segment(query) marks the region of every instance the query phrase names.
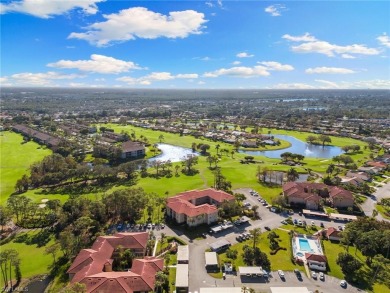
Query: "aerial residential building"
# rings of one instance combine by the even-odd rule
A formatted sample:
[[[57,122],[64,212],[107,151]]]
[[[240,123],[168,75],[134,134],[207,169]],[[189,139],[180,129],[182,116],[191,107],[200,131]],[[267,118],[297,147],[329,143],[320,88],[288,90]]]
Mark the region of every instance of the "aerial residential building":
[[[233,201],[236,199],[231,195],[222,191],[210,188],[203,190],[195,190],[184,192],[168,199],[167,201],[166,212],[167,216],[174,220],[179,224],[185,223],[189,226],[194,227],[203,224],[210,224],[216,222],[218,218],[218,207],[225,201]]]
[[[287,200],[290,205],[297,206],[301,206],[307,208],[305,209],[317,210],[321,199],[327,200],[333,207],[338,208],[344,208],[353,207],[354,203],[354,198],[351,192],[340,187],[334,186],[329,186],[325,184],[321,183],[301,182],[288,182],[283,185],[283,193]]]
[[[141,232],[139,233],[118,233],[113,236],[99,236],[91,248],[81,250],[68,270],[71,284],[78,282],[86,285],[86,292],[110,293],[112,292],[119,293],[148,292],[154,291],[156,272],[163,270],[163,260],[152,257],[145,257],[146,247],[148,239],[148,232]],[[124,249],[130,249],[137,258],[133,260],[132,267],[127,271],[113,271],[112,266],[113,262],[112,255],[119,246]]]
[[[145,155],[145,147],[142,143],[130,141],[127,141],[122,143],[122,150],[121,157],[122,159],[131,158],[141,157]]]

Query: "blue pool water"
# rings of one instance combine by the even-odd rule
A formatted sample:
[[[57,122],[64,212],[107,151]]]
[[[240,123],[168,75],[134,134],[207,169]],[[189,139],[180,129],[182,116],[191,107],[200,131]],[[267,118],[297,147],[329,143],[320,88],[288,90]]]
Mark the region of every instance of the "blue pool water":
[[[296,255],[300,257],[303,257],[304,255],[304,254],[300,252],[299,251]]]
[[[311,251],[311,249],[307,239],[299,239],[299,244],[301,252],[302,251]]]

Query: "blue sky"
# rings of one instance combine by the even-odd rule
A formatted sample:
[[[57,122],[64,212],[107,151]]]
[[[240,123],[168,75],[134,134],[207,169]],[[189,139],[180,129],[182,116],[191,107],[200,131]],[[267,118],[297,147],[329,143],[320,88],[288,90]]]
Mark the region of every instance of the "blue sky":
[[[0,81],[2,86],[42,86],[152,88],[254,88],[258,89],[277,88],[298,89],[331,88],[390,88],[390,63],[389,59],[390,41],[390,1],[287,1],[283,2],[265,1],[169,1],[39,0],[20,0],[16,1],[1,1],[1,68]]]

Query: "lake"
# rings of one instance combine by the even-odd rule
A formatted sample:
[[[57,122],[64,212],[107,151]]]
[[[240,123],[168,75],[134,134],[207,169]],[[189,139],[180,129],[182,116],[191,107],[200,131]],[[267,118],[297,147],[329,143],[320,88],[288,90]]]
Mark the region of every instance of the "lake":
[[[192,151],[192,149],[161,143],[160,143],[156,146],[163,152],[157,156],[154,157],[149,159],[148,161],[151,162],[158,160],[165,161],[169,160],[172,162],[176,162],[183,161],[183,157],[187,157],[189,155],[194,155],[198,156],[200,154]]]
[[[265,156],[269,158],[280,158],[280,155],[285,152],[289,152],[302,155],[306,157],[323,158],[331,158],[335,156],[339,155],[343,153],[342,149],[340,147],[332,146],[313,145],[302,141],[294,137],[286,135],[273,135],[274,137],[290,142],[291,146],[287,148],[279,150],[259,151],[239,150],[239,152],[254,156]]]

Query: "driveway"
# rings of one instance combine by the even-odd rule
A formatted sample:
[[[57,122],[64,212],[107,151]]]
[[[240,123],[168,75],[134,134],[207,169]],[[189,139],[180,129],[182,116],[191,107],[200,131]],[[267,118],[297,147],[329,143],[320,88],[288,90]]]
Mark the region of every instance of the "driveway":
[[[216,279],[207,274],[205,267],[205,257],[204,252],[208,249],[210,244],[220,239],[225,239],[233,244],[237,244],[236,236],[241,233],[258,227],[265,231],[264,227],[267,226],[273,229],[281,226],[281,221],[289,216],[273,213],[263,206],[257,201],[258,197],[252,196],[250,194],[251,189],[240,189],[234,191],[245,194],[247,198],[246,201],[259,206],[258,212],[262,220],[251,221],[247,224],[240,225],[213,235],[207,235],[207,239],[191,240],[184,234],[173,227],[158,231],[153,231],[157,237],[162,232],[170,236],[177,236],[188,242],[190,251],[189,272],[189,292],[199,292],[200,287],[239,287],[246,286],[262,292],[271,292],[270,287],[286,286],[297,287],[305,286],[311,291],[319,290],[319,292],[335,293],[344,292],[358,292],[359,290],[349,285],[346,289],[340,288],[340,280],[334,277],[326,276],[325,281],[309,279],[304,274],[302,281],[298,280],[293,272],[285,271],[285,281],[281,280],[276,272],[272,272],[269,282],[265,282],[263,278],[250,278],[243,281],[240,276],[232,275],[227,275],[225,280],[221,279]],[[313,220],[318,227],[322,221],[326,227],[330,226],[337,227],[338,224],[334,222],[308,218],[294,214],[293,218],[305,220],[309,225]]]
[[[381,200],[383,198],[390,198],[390,181],[385,184],[379,187],[378,186],[376,190],[373,194],[372,197],[367,197],[367,199],[361,206],[364,212],[367,216],[372,216],[373,211],[375,208],[375,204]],[[379,220],[383,220],[388,221],[390,220],[384,219],[379,213],[376,218]]]

